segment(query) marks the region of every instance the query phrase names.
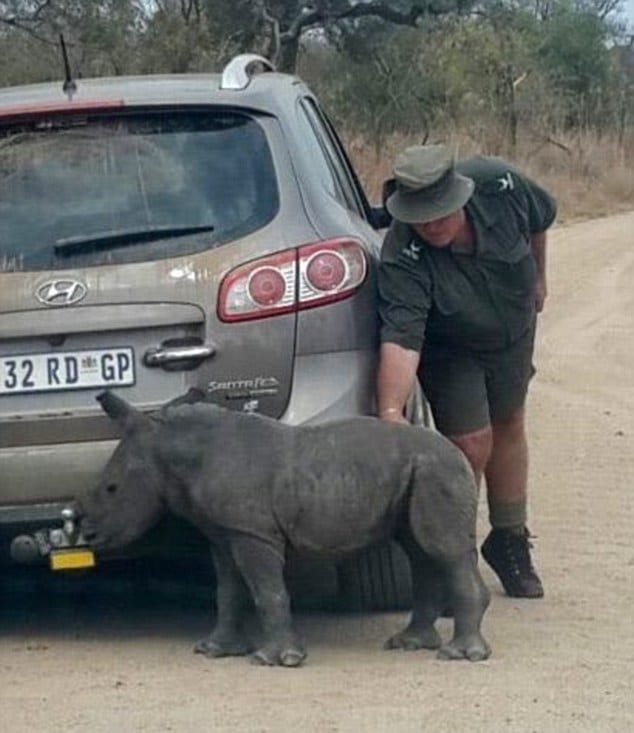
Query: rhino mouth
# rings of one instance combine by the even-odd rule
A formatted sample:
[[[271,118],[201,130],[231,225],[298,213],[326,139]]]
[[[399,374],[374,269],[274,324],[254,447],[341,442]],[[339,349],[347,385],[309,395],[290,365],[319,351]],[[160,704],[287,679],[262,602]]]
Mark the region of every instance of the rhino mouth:
[[[128,545],[139,538],[139,533],[129,528],[122,529],[117,527],[104,527],[99,525],[88,517],[85,517],[80,523],[81,536],[91,549],[98,551],[102,551],[117,550]]]
[[[83,538],[92,549],[102,549],[108,546],[108,537],[102,532],[100,532],[93,522],[85,517],[80,520],[80,531]]]

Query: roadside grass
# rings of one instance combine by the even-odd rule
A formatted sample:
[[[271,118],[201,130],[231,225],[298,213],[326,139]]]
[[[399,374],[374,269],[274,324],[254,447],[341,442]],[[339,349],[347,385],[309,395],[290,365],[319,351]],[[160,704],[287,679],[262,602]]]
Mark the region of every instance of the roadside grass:
[[[558,224],[563,224],[578,220],[594,218],[634,209],[634,132],[623,140],[589,133],[555,133],[538,137],[520,137],[514,153],[501,153],[492,145],[459,132],[451,132],[445,135],[438,133],[429,136],[428,143],[445,142],[455,149],[458,159],[475,154],[501,154],[550,191],[559,202]],[[394,135],[382,141],[381,145],[357,135],[344,135],[349,152],[371,202],[380,202],[382,182],[391,176],[391,166],[396,155],[404,148],[422,142],[412,136]]]

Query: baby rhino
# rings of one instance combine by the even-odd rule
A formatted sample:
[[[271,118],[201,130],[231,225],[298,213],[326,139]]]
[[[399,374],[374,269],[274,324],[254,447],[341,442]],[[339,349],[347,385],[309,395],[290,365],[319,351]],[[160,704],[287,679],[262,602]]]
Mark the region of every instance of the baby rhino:
[[[123,428],[123,436],[98,482],[79,507],[83,535],[96,551],[123,546],[139,537],[169,511],[190,521],[210,539],[217,576],[217,620],[212,632],[195,647],[210,658],[251,652],[240,634],[240,614],[247,592],[253,597],[264,637],[251,659],[262,664],[292,666],[301,664],[306,655],[293,629],[288,592],[284,580],[285,548],[337,558],[393,537],[403,546],[411,563],[413,586],[413,611],[408,626],[386,642],[386,648],[437,649],[440,659],[484,660],[491,652],[479,629],[490,596],[477,569],[475,537],[477,490],[472,472],[459,450],[435,431],[410,426],[389,424],[373,418],[354,418],[316,426],[292,427],[268,418],[229,411],[207,403],[167,406],[154,417],[146,416],[109,391],[97,396],[104,411]],[[440,613],[446,587],[454,615],[454,639],[443,645],[434,624]]]

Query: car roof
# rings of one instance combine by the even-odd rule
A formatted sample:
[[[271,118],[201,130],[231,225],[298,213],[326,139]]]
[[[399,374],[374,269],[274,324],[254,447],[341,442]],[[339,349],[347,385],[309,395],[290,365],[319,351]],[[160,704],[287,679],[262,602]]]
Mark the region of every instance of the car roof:
[[[181,106],[219,105],[244,108],[277,116],[285,108],[300,94],[309,92],[301,80],[291,75],[269,71],[250,76],[243,88],[228,88],[223,86],[223,74],[194,74],[127,76],[80,79],[75,80],[76,89],[70,96],[64,89],[63,80],[59,81],[0,88],[0,117],[51,111],[72,112],[74,107],[84,110],[116,107]]]

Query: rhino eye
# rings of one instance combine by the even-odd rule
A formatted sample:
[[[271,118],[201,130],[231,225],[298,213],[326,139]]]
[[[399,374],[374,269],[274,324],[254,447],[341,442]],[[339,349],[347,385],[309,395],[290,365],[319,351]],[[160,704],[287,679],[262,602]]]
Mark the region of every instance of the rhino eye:
[[[117,489],[118,488],[116,484],[110,484],[106,486],[106,491],[108,494],[112,494],[116,493]]]

